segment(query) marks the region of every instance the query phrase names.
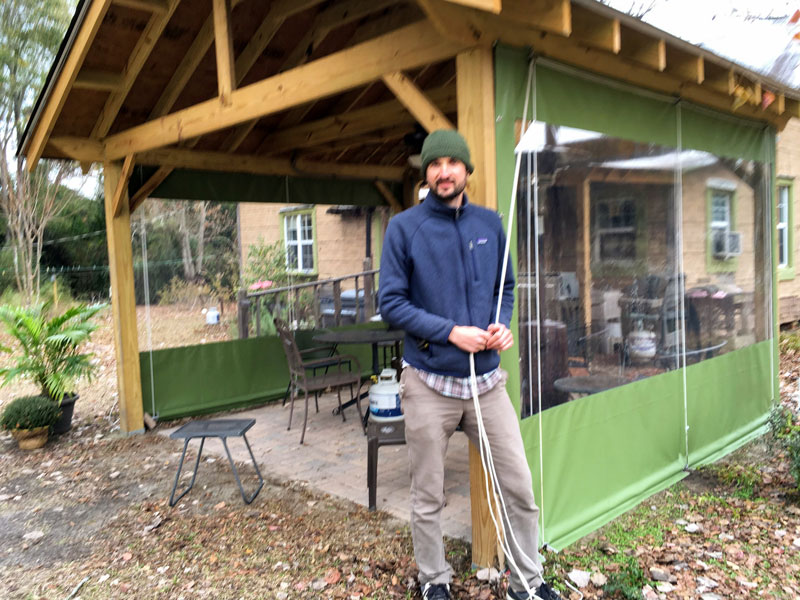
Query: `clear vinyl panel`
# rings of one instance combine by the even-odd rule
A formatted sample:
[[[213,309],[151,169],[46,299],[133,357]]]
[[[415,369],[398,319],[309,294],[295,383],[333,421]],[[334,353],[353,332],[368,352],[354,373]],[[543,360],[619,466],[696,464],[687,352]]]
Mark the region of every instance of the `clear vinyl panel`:
[[[681,339],[679,258],[676,227],[679,216],[675,201],[681,153],[672,148],[611,137],[601,133],[534,122],[517,148],[522,154],[518,191],[518,290],[521,346],[522,416],[526,417],[543,410],[679,367]]]
[[[770,301],[771,261],[769,247],[769,166],[752,160],[722,158],[706,152],[692,151],[682,164],[683,268],[685,275],[685,307],[686,363],[691,364],[739,349],[771,337]]]

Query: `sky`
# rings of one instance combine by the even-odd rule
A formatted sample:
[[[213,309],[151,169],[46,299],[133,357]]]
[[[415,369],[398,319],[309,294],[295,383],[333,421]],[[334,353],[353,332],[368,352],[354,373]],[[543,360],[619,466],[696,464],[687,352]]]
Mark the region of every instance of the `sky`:
[[[601,0],[606,4],[622,12],[631,13],[653,4],[652,8],[642,19],[650,24],[691,43],[701,45],[714,53],[757,71],[767,72],[778,56],[788,48],[800,57],[800,41],[792,41],[793,34],[800,31],[800,26],[788,24],[788,20],[800,6],[800,0],[653,0]],[[800,69],[796,69],[792,76],[783,83],[800,89]],[[754,17],[784,17],[781,21]]]

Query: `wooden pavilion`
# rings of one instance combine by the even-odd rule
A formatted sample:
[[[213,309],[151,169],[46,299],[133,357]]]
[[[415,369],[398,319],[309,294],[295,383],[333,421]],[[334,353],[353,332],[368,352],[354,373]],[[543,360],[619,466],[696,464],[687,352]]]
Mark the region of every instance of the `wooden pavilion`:
[[[232,179],[253,175],[354,179],[367,182],[382,201],[398,211],[411,204],[416,175],[407,165],[412,149],[402,141],[419,126],[427,130],[457,126],[473,149],[475,172],[470,181],[471,197],[478,203],[497,208],[494,43],[528,48],[539,56],[668,96],[768,124],[780,132],[790,118],[800,116],[800,93],[591,0],[81,0],[22,140],[21,149],[31,169],[42,157],[103,164],[121,421],[123,431],[131,433],[144,429],[131,241],[131,215],[157,188],[182,172],[198,177],[217,171]],[[475,517],[476,563],[486,563],[488,528]]]

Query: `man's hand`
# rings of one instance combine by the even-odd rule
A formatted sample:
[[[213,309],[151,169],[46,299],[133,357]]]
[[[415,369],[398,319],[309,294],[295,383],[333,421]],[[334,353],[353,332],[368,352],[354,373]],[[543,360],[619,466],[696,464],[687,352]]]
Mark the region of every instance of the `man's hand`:
[[[488,328],[488,332],[490,336],[486,345],[486,349],[492,349],[500,351],[506,350],[512,347],[514,342],[513,335],[509,329],[504,325],[500,323],[490,324]]]
[[[490,338],[489,332],[474,326],[454,326],[449,335],[447,340],[465,352],[477,353],[486,349]]]

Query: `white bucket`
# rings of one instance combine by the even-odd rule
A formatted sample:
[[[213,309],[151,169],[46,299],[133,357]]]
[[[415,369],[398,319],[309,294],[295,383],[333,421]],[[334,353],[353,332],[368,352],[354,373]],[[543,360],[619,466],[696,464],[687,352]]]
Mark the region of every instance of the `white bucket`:
[[[656,333],[648,331],[631,331],[628,336],[628,341],[629,353],[632,360],[637,361],[646,361],[654,358],[656,353]]]
[[[212,325],[219,324],[220,319],[219,312],[216,307],[211,307],[213,308],[208,309],[206,313],[206,324]]]
[[[369,392],[370,414],[370,419],[379,422],[385,422],[403,420],[400,401],[400,386],[396,379],[396,371],[393,369],[385,369],[380,373],[378,383],[371,385]]]

